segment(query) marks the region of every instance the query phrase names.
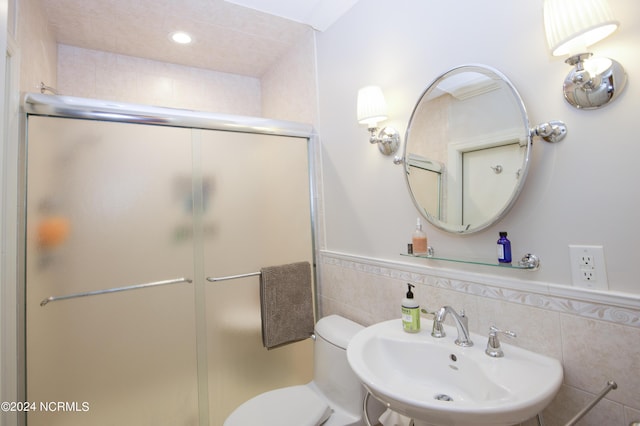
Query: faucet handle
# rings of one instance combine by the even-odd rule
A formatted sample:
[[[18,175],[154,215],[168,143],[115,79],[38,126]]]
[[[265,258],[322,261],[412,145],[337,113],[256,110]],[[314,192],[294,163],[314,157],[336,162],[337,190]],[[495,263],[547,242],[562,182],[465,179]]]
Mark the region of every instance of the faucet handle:
[[[499,333],[503,334],[511,338],[513,338],[517,337],[517,335],[514,331],[504,330],[498,329],[495,325],[491,325],[490,328],[490,336],[496,336],[498,332]]]
[[[442,338],[446,336],[443,325],[442,323],[446,314],[446,307],[439,308],[434,314],[434,318],[432,328],[431,336],[435,338]]]
[[[434,317],[435,317],[436,313],[436,312],[429,311],[428,309],[422,308],[420,309],[421,313],[422,313],[426,315],[430,315]]]
[[[516,333],[512,331],[498,329],[495,325],[491,325],[490,328],[487,345],[485,352],[488,356],[495,357],[503,357],[504,353],[501,348],[500,342],[498,338],[498,333],[503,334],[509,338],[513,338],[518,337]]]

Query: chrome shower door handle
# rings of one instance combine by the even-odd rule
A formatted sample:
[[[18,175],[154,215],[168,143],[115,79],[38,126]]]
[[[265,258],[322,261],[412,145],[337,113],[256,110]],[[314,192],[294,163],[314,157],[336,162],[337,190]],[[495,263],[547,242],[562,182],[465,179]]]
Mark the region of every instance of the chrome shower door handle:
[[[153,282],[112,288],[77,293],[59,296],[51,296],[41,301],[40,306],[44,306],[51,302],[62,300],[84,297],[105,294],[126,291],[165,285],[183,283],[192,283],[191,279],[182,277],[174,279]]]
[[[235,275],[219,277],[206,277],[207,282],[217,282],[236,279],[248,277],[253,276],[261,275],[261,272],[250,272],[252,273],[248,273]]]

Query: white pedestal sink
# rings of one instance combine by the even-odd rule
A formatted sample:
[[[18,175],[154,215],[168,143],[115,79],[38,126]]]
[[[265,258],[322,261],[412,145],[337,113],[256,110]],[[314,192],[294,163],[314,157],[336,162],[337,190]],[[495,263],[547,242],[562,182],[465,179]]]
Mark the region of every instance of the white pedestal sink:
[[[531,418],[544,409],[552,400],[561,386],[563,375],[562,366],[558,360],[503,343],[504,358],[494,358],[484,354],[488,337],[471,333],[474,346],[465,348],[453,344],[457,334],[456,328],[445,325],[446,337],[437,339],[430,335],[432,322],[423,320],[423,328],[419,333],[411,334],[403,331],[401,319],[378,323],[366,328],[354,336],[348,345],[347,356],[352,369],[372,395],[387,405],[390,409],[416,420],[420,424],[463,426],[510,426]]]

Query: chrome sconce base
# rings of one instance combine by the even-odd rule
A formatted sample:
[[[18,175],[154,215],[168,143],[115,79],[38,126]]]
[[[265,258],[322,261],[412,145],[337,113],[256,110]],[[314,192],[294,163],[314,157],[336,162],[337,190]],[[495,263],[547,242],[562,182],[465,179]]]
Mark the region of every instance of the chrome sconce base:
[[[567,128],[564,122],[557,120],[553,120],[546,123],[542,123],[538,125],[534,128],[530,129],[530,133],[531,137],[536,136],[540,137],[547,142],[552,143],[558,142],[565,138],[567,132]]]
[[[392,155],[398,150],[400,143],[400,136],[397,130],[388,126],[381,129],[377,136],[378,127],[369,127],[370,137],[369,142],[372,144],[377,144],[380,152],[385,155]]]
[[[614,60],[607,58],[591,58],[592,53],[580,53],[570,57],[564,62],[575,67],[566,77],[563,86],[564,96],[568,103],[579,109],[596,109],[606,105],[617,97],[624,89],[627,77],[622,65]]]
[[[540,263],[540,259],[535,255],[530,253],[526,253],[519,262],[519,266],[529,270],[535,270],[539,269]]]

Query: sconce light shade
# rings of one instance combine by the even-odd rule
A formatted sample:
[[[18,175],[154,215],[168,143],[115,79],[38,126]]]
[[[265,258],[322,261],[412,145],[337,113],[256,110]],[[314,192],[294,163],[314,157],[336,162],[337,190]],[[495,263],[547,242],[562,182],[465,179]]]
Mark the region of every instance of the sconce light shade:
[[[357,108],[357,116],[359,124],[367,124],[369,128],[373,128],[377,127],[377,123],[387,119],[387,108],[383,93],[380,87],[376,86],[367,86],[362,88],[358,91]]]
[[[598,42],[613,33],[619,26],[606,0],[544,0],[544,21],[547,43],[552,55],[557,56],[569,55],[565,62],[574,67],[565,80],[563,87],[565,99],[573,106],[580,109],[594,109],[606,105],[621,93],[626,83],[626,75],[622,66],[616,61],[606,58],[591,58],[592,54],[587,51],[587,47]]]
[[[613,14],[606,0],[544,0],[544,19],[546,36],[549,49],[554,56],[572,55],[586,52],[586,47],[596,43],[613,33],[619,27],[619,22],[614,19]]]
[[[390,155],[396,152],[400,143],[400,137],[398,132],[392,127],[384,127],[378,134],[378,123],[387,119],[387,108],[383,93],[380,87],[376,86],[367,86],[362,88],[358,91],[357,106],[357,119],[360,124],[366,124],[370,133],[369,142],[372,144],[377,144],[381,153],[385,155]]]

